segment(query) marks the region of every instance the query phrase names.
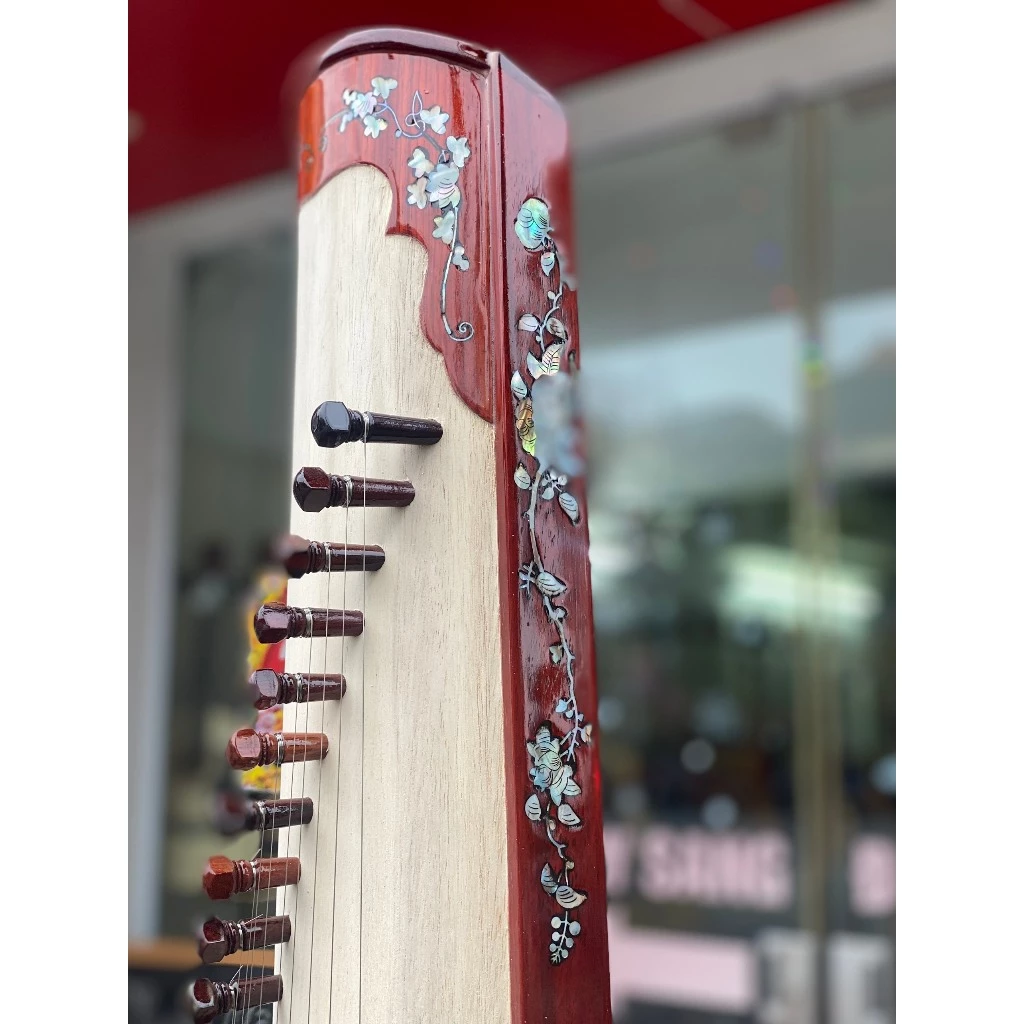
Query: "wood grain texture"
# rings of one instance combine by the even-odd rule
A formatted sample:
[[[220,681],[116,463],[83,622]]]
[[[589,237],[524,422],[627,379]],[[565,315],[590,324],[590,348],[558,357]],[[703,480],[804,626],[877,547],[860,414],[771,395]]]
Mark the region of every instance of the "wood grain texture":
[[[301,867],[297,857],[259,857],[253,860],[234,860],[222,855],[213,855],[208,861],[202,877],[203,888],[209,898],[215,900],[225,900],[238,893],[296,884],[301,876]]]
[[[226,751],[226,759],[232,769],[244,771],[263,765],[281,764],[286,762],[305,761],[325,758],[329,749],[329,738],[321,733],[268,733],[246,728],[236,731],[229,740]]]
[[[507,850],[493,428],[454,393],[443,360],[424,336],[419,315],[428,259],[420,243],[388,231],[395,205],[394,184],[378,171],[361,165],[334,176],[303,204],[300,214],[294,464],[323,466],[328,472],[411,480],[417,497],[408,508],[368,509],[326,509],[316,515],[293,508],[291,530],[304,537],[341,543],[378,543],[387,550],[387,562],[378,573],[307,576],[288,585],[291,605],[358,608],[365,613],[365,633],[349,639],[288,640],[287,670],[344,673],[349,687],[343,701],[287,706],[285,729],[329,735],[332,753],[323,761],[284,767],[282,797],[309,795],[318,809],[312,824],[282,833],[279,854],[301,858],[301,884],[279,894],[277,912],[293,919],[293,940],[277,952],[277,969],[286,981],[276,1020],[371,1024],[462,1022],[506,1024],[510,1019]],[[443,442],[428,448],[383,445],[317,449],[309,431],[309,413],[326,398],[438,420],[444,427]]]

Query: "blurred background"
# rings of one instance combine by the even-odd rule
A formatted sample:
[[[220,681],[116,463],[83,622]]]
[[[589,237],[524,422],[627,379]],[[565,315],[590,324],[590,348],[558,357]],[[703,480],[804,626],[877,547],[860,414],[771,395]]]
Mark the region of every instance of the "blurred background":
[[[295,193],[288,142],[289,67],[314,42],[382,22],[453,34],[504,52],[563,101],[572,129],[584,392],[591,459],[588,482],[602,738],[612,982],[616,1024],[891,1024],[894,1020],[895,844],[895,50],[892,0],[633,0],[628,6],[561,3],[393,5],[380,15],[312,0],[293,4],[142,1],[129,3],[129,451],[130,733],[129,1021],[184,1021],[176,999],[184,981],[196,976],[192,928],[210,912],[199,879],[210,852],[251,857],[252,838],[228,841],[213,827],[213,794],[228,784],[225,737],[254,716],[242,687],[249,644],[243,623],[270,539],[288,527],[295,264]],[[615,402],[628,406],[629,435],[608,431],[602,412]]]

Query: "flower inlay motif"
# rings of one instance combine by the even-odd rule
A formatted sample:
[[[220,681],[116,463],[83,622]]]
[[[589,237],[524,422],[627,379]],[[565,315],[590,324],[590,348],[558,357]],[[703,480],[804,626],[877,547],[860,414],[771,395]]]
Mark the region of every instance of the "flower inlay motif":
[[[534,789],[525,802],[524,812],[531,821],[539,823],[557,856],[554,868],[546,857],[538,881],[558,907],[551,920],[550,961],[554,966],[566,960],[582,929],[578,909],[588,897],[572,885],[571,833],[586,826],[570,801],[583,795],[575,774],[578,747],[590,742],[592,728],[578,705],[575,687],[575,656],[567,627],[568,609],[561,603],[571,584],[553,573],[539,547],[536,523],[540,503],[554,501],[574,526],[579,522],[578,500],[566,489],[572,477],[583,470],[576,449],[571,377],[562,370],[571,341],[560,314],[567,288],[551,228],[549,206],[537,197],[524,201],[515,221],[515,233],[526,249],[539,256],[539,271],[547,281],[547,307],[543,313],[523,313],[516,326],[534,336],[522,369],[514,371],[510,384],[514,402],[516,432],[524,457],[513,474],[517,487],[528,494],[527,520],[532,560],[519,568],[520,587],[535,594],[553,631],[547,657],[564,674],[565,690],[551,710],[551,718],[538,724],[526,747],[533,764],[528,773]]]
[[[325,120],[320,139],[321,152],[326,150],[329,126],[336,122],[338,131],[343,132],[353,123],[361,125],[365,136],[375,139],[393,123],[395,137],[422,141],[413,151],[408,162],[413,182],[406,186],[406,202],[422,211],[432,206],[438,213],[434,218],[433,236],[449,249],[440,288],[440,313],[447,336],[456,342],[466,342],[474,336],[474,327],[465,320],[452,327],[447,316],[447,284],[452,266],[461,271],[469,270],[470,261],[460,237],[460,216],[462,209],[462,192],[458,184],[471,154],[468,138],[447,134],[449,115],[438,105],[425,108],[420,91],[414,91],[408,113],[401,119],[388,98],[399,87],[396,79],[384,77],[374,77],[369,91],[345,90],[342,96],[345,107]]]

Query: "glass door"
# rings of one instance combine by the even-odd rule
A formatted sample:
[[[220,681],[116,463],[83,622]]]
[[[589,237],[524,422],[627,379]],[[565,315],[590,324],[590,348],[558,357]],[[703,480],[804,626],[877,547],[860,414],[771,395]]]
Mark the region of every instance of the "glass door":
[[[893,91],[884,83],[865,90],[577,165],[576,196],[584,357],[582,379],[589,429],[592,559],[597,630],[616,1020],[629,1023],[743,1021],[779,1024],[891,1020],[895,794],[894,696],[895,328]]]

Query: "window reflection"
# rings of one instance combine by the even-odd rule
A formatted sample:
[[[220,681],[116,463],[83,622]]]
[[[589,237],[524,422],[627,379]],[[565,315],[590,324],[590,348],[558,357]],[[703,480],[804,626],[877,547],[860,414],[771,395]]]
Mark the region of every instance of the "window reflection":
[[[882,1022],[892,1020],[895,756],[894,712],[895,318],[892,223],[893,129],[889,94],[883,88],[868,105],[842,98],[813,112],[826,126],[832,160],[826,190],[828,209],[810,212],[832,230],[825,249],[835,250],[829,291],[814,311],[797,291],[806,200],[795,188],[802,112],[795,111],[638,153],[588,163],[576,172],[584,353],[581,387],[588,426],[590,531],[599,674],[613,985],[616,1021]],[[821,323],[823,362],[808,359],[808,323]]]

